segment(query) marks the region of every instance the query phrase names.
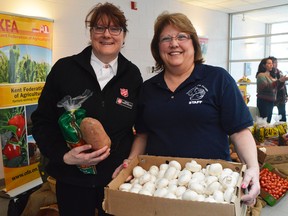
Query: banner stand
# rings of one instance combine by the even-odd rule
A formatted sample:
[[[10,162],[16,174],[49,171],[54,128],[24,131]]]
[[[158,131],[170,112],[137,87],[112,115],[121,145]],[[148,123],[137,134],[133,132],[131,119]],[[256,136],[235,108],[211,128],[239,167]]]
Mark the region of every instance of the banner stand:
[[[25,184],[18,187],[14,189],[10,190],[7,193],[6,189],[4,189],[1,191],[4,198],[5,197],[10,198],[14,198],[18,195],[27,191],[42,184],[43,182],[41,178],[42,177],[38,178]]]
[[[1,157],[0,158],[3,162],[3,168],[5,187],[1,192],[1,196],[9,198],[17,198],[17,196],[42,184],[43,182],[39,168],[41,153],[32,135],[32,127],[31,115],[37,107],[38,100],[45,84],[46,78],[52,67],[53,20],[43,18],[26,16],[15,14],[0,12],[1,25],[0,32],[0,99],[0,135]]]

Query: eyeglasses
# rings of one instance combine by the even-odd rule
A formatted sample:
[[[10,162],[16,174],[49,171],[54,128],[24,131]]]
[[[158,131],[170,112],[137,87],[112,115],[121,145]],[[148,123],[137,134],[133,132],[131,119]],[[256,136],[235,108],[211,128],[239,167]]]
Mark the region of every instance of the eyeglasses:
[[[173,39],[177,40],[178,43],[186,41],[192,38],[191,37],[189,34],[183,33],[179,33],[179,34],[173,37],[171,36],[165,36],[161,38],[160,37],[160,41],[159,39],[160,43],[171,43]]]
[[[109,32],[112,35],[116,36],[120,35],[120,34],[123,30],[123,28],[122,27],[108,26],[109,27],[105,26],[94,26],[93,28],[93,32],[96,34],[103,34],[106,30],[107,28]]]

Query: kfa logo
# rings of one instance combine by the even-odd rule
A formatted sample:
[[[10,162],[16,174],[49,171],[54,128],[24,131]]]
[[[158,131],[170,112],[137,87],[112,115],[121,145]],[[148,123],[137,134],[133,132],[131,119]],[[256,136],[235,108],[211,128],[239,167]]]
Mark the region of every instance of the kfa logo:
[[[200,104],[204,101],[200,100],[205,96],[206,92],[208,92],[207,88],[205,86],[201,85],[198,85],[196,86],[191,89],[186,93],[189,97],[189,104]]]
[[[0,32],[3,32],[1,31],[5,32],[18,33],[18,29],[17,24],[15,20],[3,19],[1,19],[0,22]]]

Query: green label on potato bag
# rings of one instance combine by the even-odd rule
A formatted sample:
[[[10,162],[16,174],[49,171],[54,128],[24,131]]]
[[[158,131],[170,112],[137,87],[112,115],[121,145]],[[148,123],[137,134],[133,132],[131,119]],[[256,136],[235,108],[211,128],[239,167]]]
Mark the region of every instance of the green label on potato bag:
[[[85,116],[86,115],[86,111],[82,109],[79,109],[74,112],[73,113],[68,111],[61,115],[58,121],[60,127],[62,131],[63,135],[65,139],[68,143],[73,143],[77,144],[80,141],[81,137],[80,127],[79,127],[81,122]]]
[[[84,144],[81,133],[80,128],[80,124],[84,117],[85,119],[86,111],[83,109],[78,109],[74,112],[70,112],[68,111],[61,115],[58,121],[58,123],[60,127],[65,140],[70,148],[73,148]],[[78,166],[78,167],[83,173],[88,174],[96,174],[96,170],[95,166]]]
[[[96,174],[97,173],[96,168],[95,166],[78,166],[79,170],[85,174]]]

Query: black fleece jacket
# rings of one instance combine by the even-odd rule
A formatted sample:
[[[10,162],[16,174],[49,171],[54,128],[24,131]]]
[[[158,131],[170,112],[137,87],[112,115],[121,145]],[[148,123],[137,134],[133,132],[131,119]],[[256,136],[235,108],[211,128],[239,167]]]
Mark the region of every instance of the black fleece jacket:
[[[138,67],[129,61],[120,53],[118,57],[118,68],[117,73],[101,91],[94,71],[90,63],[92,47],[88,46],[79,54],[63,58],[57,61],[52,68],[48,76],[43,90],[38,102],[38,106],[31,116],[33,125],[32,134],[42,154],[48,158],[47,173],[60,181],[86,187],[104,186],[111,181],[111,177],[113,172],[129,154],[133,138],[132,126],[135,120],[138,94],[143,80]],[[91,90],[94,94],[82,104],[82,108],[86,110],[86,116],[92,117],[98,119],[103,125],[112,142],[110,154],[108,158],[97,165],[97,175],[84,174],[74,165],[68,165],[64,163],[63,158],[64,154],[69,150],[58,125],[58,118],[65,112],[65,108],[58,108],[56,104],[65,96],[68,95],[75,97],[82,94],[87,89]],[[129,102],[130,106],[125,106],[117,104],[117,99],[121,99]],[[128,91],[128,95],[122,96],[120,89],[124,89]]]

